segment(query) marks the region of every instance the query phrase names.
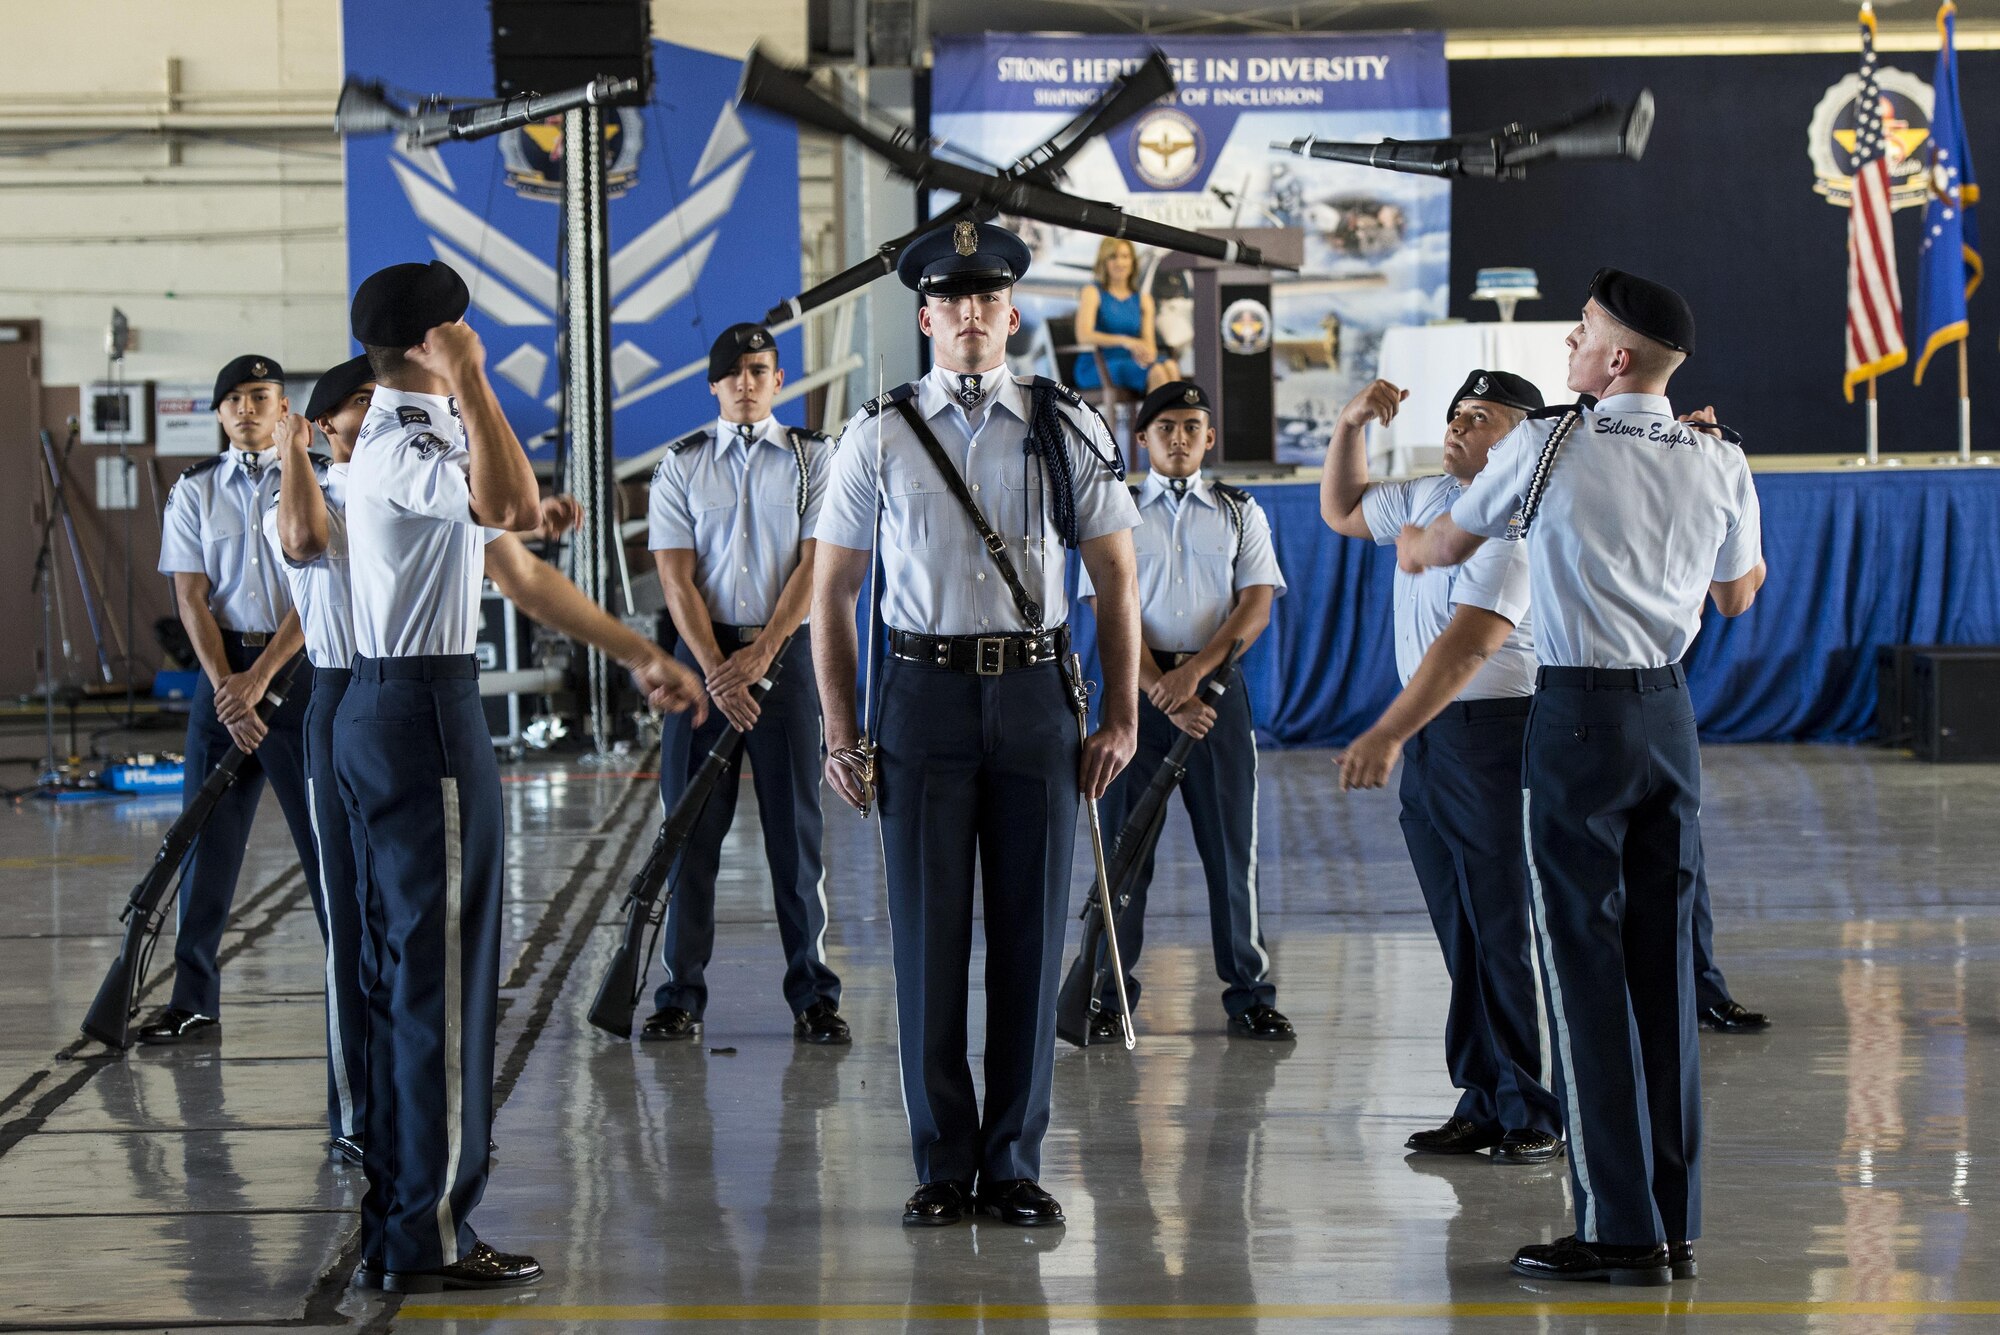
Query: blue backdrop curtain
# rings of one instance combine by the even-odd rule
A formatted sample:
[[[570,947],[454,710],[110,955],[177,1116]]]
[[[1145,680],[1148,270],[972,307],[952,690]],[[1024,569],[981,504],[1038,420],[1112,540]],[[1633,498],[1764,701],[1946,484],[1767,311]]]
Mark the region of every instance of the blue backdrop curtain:
[[[1875,647],[1893,643],[2000,644],[2000,468],[1822,473],[1767,473],[1757,476],[1770,578],[1751,612],[1730,622],[1709,613],[1687,663],[1704,738],[1711,741],[1853,741],[1870,735],[1875,715]],[[1243,668],[1262,742],[1279,747],[1342,745],[1372,723],[1397,690],[1390,620],[1394,550],[1332,534],[1319,519],[1316,487],[1294,484],[1250,487],[1271,520],[1276,548],[1290,588],[1277,603],[1273,624],[1250,653]],[[1094,627],[1086,610],[1075,617],[1078,645],[1095,675]]]

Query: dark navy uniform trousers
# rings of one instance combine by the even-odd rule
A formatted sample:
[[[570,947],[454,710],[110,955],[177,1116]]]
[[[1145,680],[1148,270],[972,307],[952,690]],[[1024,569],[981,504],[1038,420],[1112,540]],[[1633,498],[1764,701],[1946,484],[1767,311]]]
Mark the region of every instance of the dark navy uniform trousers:
[[[1213,728],[1190,753],[1180,791],[1204,871],[1209,899],[1212,951],[1227,1013],[1234,1018],[1256,1005],[1275,1005],[1276,987],[1269,977],[1270,960],[1261,936],[1256,881],[1257,755],[1249,702],[1239,679],[1224,696]],[[1165,714],[1142,697],[1136,755],[1107,792],[1100,809],[1108,857],[1130,813],[1180,733]],[[1119,918],[1118,941],[1127,976],[1127,997],[1136,1008],[1140,989],[1135,967],[1144,944],[1144,916],[1157,850],[1149,850],[1137,872],[1131,898]],[[1115,988],[1099,999],[1106,1014],[1118,1014]]]
[[[1725,978],[1714,958],[1714,923],[1705,866],[1705,853],[1698,849],[1699,856],[1695,898],[1692,911],[1692,955],[1697,1005],[1702,1010],[1725,1006],[1734,1002]]]
[[[787,962],[782,990],[795,1015],[822,1001],[838,1005],[841,984],[825,960],[824,941],[828,918],[823,879],[821,806],[822,724],[809,633],[802,627],[785,651],[780,672],[740,753],[751,765],[781,942]],[[669,907],[662,934],[666,981],[656,990],[656,1007],[679,1007],[702,1016],[709,996],[704,971],[711,958],[715,933],[714,898],[723,841],[737,812],[741,760],[716,787],[671,874]],[[661,746],[661,793],[665,811],[672,811],[713,745],[730,725],[719,709],[711,708],[707,721],[695,728],[684,713],[665,716]],[[725,654],[741,644],[733,629],[717,628]],[[682,642],[675,655],[700,673],[691,651]]]
[[[194,844],[179,889],[179,911],[175,949],[176,974],[171,1006],[212,1017],[220,1012],[220,976],[216,959],[229,916],[251,829],[267,781],[276,795],[304,869],[317,917],[325,924],[322,888],[314,856],[306,781],[304,724],[313,675],[310,665],[300,660],[282,704],[268,721],[268,735],[220,798]],[[184,803],[191,800],[209,774],[235,744],[216,717],[213,688],[205,672],[201,673],[185,739]],[[254,664],[262,648],[246,646],[235,632],[224,631],[223,636],[231,671],[242,672]]]
[[[1699,861],[1700,762],[1694,713],[1679,666],[1633,671],[1543,668],[1528,727],[1524,770],[1533,900],[1569,1145],[1569,1161],[1580,1239],[1613,1245],[1644,1245],[1699,1237],[1701,1108],[1690,924]]]
[[[351,825],[362,921],[361,982],[367,1001],[364,1167],[368,1185],[361,1209],[363,1260],[393,1271],[433,1269],[466,1256],[478,1241],[466,1219],[483,1195],[489,1167],[504,839],[498,768],[478,694],[476,660],[467,656],[354,659],[353,675],[335,721],[335,767]]]
[[[1463,1092],[1454,1114],[1485,1130],[1532,1130],[1559,1135],[1563,1121],[1554,1095],[1544,1086],[1532,937],[1528,864],[1519,809],[1523,747],[1531,697],[1454,702],[1404,746],[1400,823],[1452,983],[1445,1035],[1447,1063],[1454,1086]]]
[[[901,1076],[919,1181],[1039,1178],[1041,1143],[1048,1127],[1055,1041],[1054,1021],[1079,803],[1077,725],[1056,663],[977,677],[889,657],[885,662],[880,731],[879,791],[897,991]],[[967,1013],[977,861],[986,947],[985,1110],[981,1115],[967,1056]]]
[[[307,785],[318,876],[326,891],[320,925],[326,948],[325,982],[327,1014],[329,1123],[333,1136],[363,1137],[367,1070],[364,1061],[366,999],[360,984],[361,924],[351,829],[335,773],[333,744],[335,717],[352,675],[348,668],[316,668],[305,720]]]

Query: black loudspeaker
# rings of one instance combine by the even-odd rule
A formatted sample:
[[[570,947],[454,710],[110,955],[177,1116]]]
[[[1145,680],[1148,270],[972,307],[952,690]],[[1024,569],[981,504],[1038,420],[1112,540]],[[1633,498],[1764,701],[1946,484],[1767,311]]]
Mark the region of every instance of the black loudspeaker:
[[[1914,730],[1912,746],[1918,759],[1934,762],[2000,762],[2000,648],[1975,651],[1960,649],[1949,652],[1912,655],[1911,685],[1914,698]]]
[[[549,94],[586,84],[598,76],[638,79],[641,88],[636,103],[650,100],[653,84],[650,0],[490,0],[496,96],[507,97],[530,92]]]
[[[516,672],[523,667],[524,650],[532,634],[529,624],[510,600],[490,585],[482,590],[479,625],[476,637],[475,652],[482,672]],[[481,702],[495,747],[518,746],[521,735],[521,698],[517,693],[498,696],[483,696]]]
[[[1907,748],[1913,743],[1915,699],[1911,679],[1913,661],[1916,655],[1951,652],[1955,646],[1898,644],[1878,646],[1876,652],[1877,687],[1878,691],[1876,741],[1890,748]]]

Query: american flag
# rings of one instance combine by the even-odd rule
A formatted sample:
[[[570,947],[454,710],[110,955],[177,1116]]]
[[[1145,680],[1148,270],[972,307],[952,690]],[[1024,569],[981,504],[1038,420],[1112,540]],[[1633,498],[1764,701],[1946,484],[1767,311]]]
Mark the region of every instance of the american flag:
[[[1908,355],[1902,332],[1900,289],[1891,223],[1889,167],[1874,42],[1876,26],[1872,6],[1864,5],[1861,14],[1861,85],[1855,104],[1854,162],[1848,240],[1848,288],[1844,392],[1852,402],[1855,387],[1905,363]]]

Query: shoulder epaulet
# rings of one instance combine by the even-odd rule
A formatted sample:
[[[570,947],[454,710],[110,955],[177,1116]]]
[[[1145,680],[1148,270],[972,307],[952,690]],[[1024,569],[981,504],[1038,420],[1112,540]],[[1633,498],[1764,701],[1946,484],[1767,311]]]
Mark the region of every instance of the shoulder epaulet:
[[[1247,505],[1253,502],[1253,497],[1246,489],[1217,481],[1212,484],[1216,492],[1240,505]]]
[[[323,473],[330,469],[333,462],[330,456],[319,452],[309,451],[308,456],[316,472]]]
[[[668,444],[669,454],[678,455],[707,442],[709,431],[705,428],[699,428]]]
[[[1074,411],[1068,414],[1058,411],[1055,416],[1069,425],[1095,457],[1121,481],[1126,475],[1123,459],[1118,452],[1115,434],[1094,405],[1080,395],[1074,388],[1048,377],[1035,376],[1025,379],[1025,384],[1036,397],[1052,396]],[[1089,419],[1094,419],[1103,432],[1104,439],[1111,444],[1111,455],[1106,456],[1088,430],[1086,424]]]
[[[1250,494],[1242,488],[1216,481],[1212,483],[1212,488],[1223,509],[1227,514],[1237,534],[1236,555],[1240,557],[1247,537],[1247,514],[1249,506],[1254,503]]]
[[[787,426],[785,429],[791,441],[801,447],[815,443],[830,446],[835,443],[835,438],[824,432],[803,427]]]
[[[219,453],[211,457],[202,460],[183,470],[179,476],[183,478],[193,477],[216,467],[222,462],[224,455]]]
[[[871,417],[879,415],[883,409],[893,404],[913,397],[917,389],[917,382],[908,382],[864,403],[863,410]]]
[[[1586,395],[1571,403],[1553,404],[1528,412],[1526,420],[1535,420],[1560,418],[1577,409],[1588,411],[1594,409],[1597,401],[1594,397]]]
[[[1031,389],[1052,391],[1075,407],[1091,407],[1073,387],[1048,377],[1035,376],[1029,379]]]

